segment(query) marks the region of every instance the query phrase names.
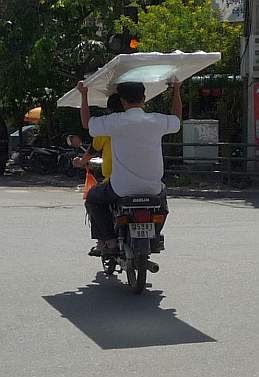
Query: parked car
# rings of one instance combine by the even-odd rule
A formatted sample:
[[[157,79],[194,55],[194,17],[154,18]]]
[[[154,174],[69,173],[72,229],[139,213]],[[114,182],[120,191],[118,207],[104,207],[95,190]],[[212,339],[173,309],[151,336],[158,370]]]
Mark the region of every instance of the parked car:
[[[36,138],[39,132],[39,126],[34,124],[30,124],[22,127],[23,143],[25,145],[32,145]],[[19,142],[19,130],[17,130],[10,135],[10,149],[12,150],[18,146]]]

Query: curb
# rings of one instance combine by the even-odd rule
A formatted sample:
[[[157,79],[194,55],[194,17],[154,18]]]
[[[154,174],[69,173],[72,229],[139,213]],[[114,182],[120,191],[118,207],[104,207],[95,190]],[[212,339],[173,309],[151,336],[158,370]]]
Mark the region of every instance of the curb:
[[[48,175],[44,176],[40,175],[29,175],[25,174],[20,176],[16,175],[5,175],[4,177],[0,177],[0,187],[22,187],[26,186],[31,187],[49,187],[66,188],[70,188],[72,189],[77,187],[78,181],[60,175],[52,176]]]
[[[2,177],[0,179],[0,187],[23,187],[28,185],[30,187],[53,187],[71,189],[77,191],[79,186],[79,179],[67,179],[67,177],[61,176],[50,176],[28,175],[26,174],[22,176],[13,175]],[[243,199],[249,197],[253,197],[258,196],[259,200],[259,187],[249,189],[245,189],[241,190],[228,188],[224,189],[215,189],[211,188],[201,189],[182,187],[173,187],[167,186],[167,193],[169,197],[185,197],[208,198],[237,198]]]
[[[181,197],[214,198],[241,198],[239,199],[245,198],[249,196],[257,196],[257,194],[259,199],[259,189],[242,190],[220,189],[214,190],[216,189],[191,189],[171,187],[167,187],[167,192],[168,196],[177,197]]]

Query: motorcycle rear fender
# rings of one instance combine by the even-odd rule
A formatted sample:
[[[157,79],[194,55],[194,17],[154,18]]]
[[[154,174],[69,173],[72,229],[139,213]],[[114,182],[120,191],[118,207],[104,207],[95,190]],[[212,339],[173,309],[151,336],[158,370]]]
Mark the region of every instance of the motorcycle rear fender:
[[[135,255],[136,254],[150,254],[151,251],[150,246],[150,240],[145,238],[137,239],[137,238],[131,240],[132,245],[132,249]]]

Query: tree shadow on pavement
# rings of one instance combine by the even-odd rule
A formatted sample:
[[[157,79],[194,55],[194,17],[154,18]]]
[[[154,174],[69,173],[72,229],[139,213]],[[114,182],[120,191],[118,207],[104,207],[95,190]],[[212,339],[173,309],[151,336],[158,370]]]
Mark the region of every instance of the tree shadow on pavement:
[[[161,301],[165,296],[162,295],[162,291],[146,291],[143,295],[139,296],[133,295],[127,285],[123,285],[119,279],[115,276],[108,277],[102,272],[98,272],[94,284],[90,284],[75,291],[62,293],[51,296],[44,296],[43,298],[73,324],[90,338],[103,349],[116,349],[172,345],[191,343],[213,342],[217,341],[191,326],[176,317],[175,309],[164,309],[159,306]]]

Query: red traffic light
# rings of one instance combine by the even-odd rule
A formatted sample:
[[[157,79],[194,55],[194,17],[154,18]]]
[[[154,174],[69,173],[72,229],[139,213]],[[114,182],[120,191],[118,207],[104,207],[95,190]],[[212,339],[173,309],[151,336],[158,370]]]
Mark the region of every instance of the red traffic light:
[[[133,38],[130,40],[130,48],[133,49],[137,49],[139,44],[139,41],[137,39]]]

